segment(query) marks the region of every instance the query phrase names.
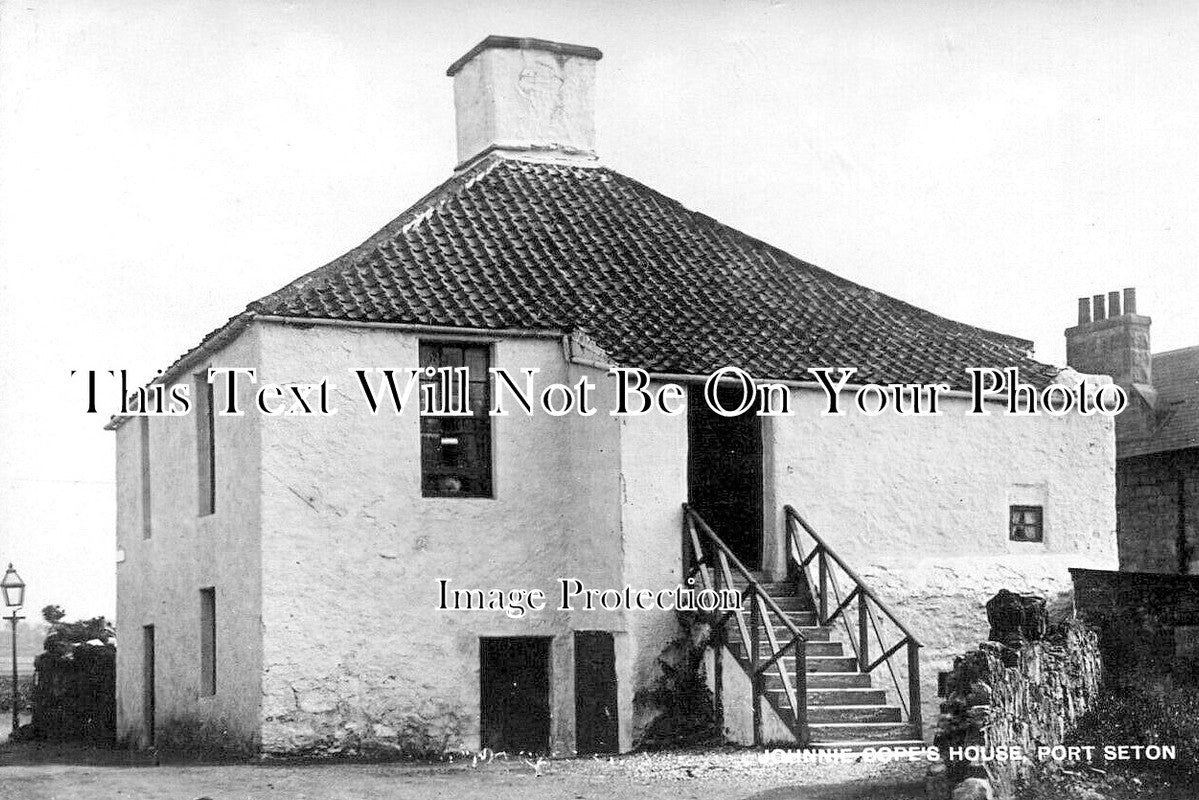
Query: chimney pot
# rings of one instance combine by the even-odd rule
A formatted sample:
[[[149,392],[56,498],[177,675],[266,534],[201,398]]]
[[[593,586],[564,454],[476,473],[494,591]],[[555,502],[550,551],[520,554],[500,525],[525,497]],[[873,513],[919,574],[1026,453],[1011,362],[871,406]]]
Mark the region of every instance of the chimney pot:
[[[1136,314],[1136,298],[1134,289],[1123,289],[1123,314],[1119,292],[1079,298],[1079,324],[1066,330],[1066,350],[1067,364],[1082,373],[1110,375],[1117,384],[1124,387],[1152,385],[1152,359],[1150,339],[1150,318]],[[1123,417],[1117,421],[1117,438],[1129,435],[1130,423]],[[1110,304],[1105,315],[1105,299]]]
[[[1136,314],[1136,292],[1135,288],[1126,288],[1123,290],[1124,294],[1124,312],[1127,314]]]
[[[597,48],[529,38],[489,36],[452,64],[446,73],[453,78],[459,167],[489,151],[534,158],[595,162],[594,96],[596,63],[603,55]]]

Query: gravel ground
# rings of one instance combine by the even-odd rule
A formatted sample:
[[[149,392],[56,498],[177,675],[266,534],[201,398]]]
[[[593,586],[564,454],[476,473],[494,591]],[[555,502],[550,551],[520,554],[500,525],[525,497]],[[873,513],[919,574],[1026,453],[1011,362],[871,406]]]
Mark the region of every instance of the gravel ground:
[[[924,764],[841,763],[837,764],[784,763],[763,760],[758,752],[729,750],[640,754],[615,758],[547,761],[535,766],[522,759],[424,765],[402,764],[261,763],[257,764],[132,766],[114,764],[114,757],[102,758],[78,758],[64,752],[36,752],[24,746],[0,753],[0,796],[33,800],[56,798],[169,798],[173,800],[257,800],[264,798],[331,800],[451,799],[472,800],[571,800],[647,800],[665,798],[788,800],[915,800],[923,797]]]

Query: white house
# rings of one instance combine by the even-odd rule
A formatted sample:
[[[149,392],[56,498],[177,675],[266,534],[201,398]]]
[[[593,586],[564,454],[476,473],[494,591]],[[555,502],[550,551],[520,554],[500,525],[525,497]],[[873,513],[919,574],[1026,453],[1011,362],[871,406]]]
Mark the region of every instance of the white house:
[[[1032,360],[1029,342],[945,319],[835,276],[675,202],[596,160],[592,113],[597,49],[535,40],[489,37],[452,65],[460,164],[444,183],[351,252],[246,307],[171,366],[157,383],[191,385],[188,415],[116,417],[118,507],[119,733],[134,742],[209,735],[271,753],[316,753],[365,748],[625,751],[635,746],[657,711],[635,697],[661,674],[658,659],[680,632],[673,609],[559,609],[560,578],[598,589],[671,590],[693,577],[771,594],[719,628],[707,675],[719,679],[725,731],[732,740],[911,740],[935,722],[937,672],[987,633],[982,603],[1000,588],[1057,596],[1069,590],[1068,566],[1115,568],[1114,443],[1112,420],[1102,415],[1007,415],[992,401],[972,415],[967,367],[1015,367],[1038,388],[1056,379],[1057,370]],[[471,366],[473,417],[370,413],[352,369]],[[822,415],[828,400],[809,368],[856,368],[850,384],[946,383],[939,414]],[[537,368],[536,384],[594,382],[596,415],[488,414],[487,367]],[[253,366],[259,385],[330,382],[335,414],[291,417],[257,413],[246,381],[245,414],[228,416],[225,381],[207,382],[208,369]],[[786,386],[791,415],[722,417],[710,411],[699,390],[708,375],[728,365]],[[688,389],[679,413],[615,417],[611,364],[644,369],[655,390],[672,382]],[[441,608],[446,589],[544,589],[547,608],[525,612]],[[798,631],[806,679],[798,681],[794,648],[763,670],[756,716],[750,674],[782,651]],[[813,558],[802,579],[791,542],[809,554],[816,543],[787,505],[837,554]],[[920,681],[908,683],[909,654],[918,655]],[[695,541],[708,556],[697,573]]]

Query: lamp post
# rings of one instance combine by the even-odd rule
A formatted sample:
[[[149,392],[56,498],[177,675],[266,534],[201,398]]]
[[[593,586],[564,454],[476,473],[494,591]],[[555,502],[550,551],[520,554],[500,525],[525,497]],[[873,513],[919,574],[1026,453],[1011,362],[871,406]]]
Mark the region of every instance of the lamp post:
[[[17,622],[25,617],[18,616],[18,612],[23,605],[24,599],[25,584],[10,563],[6,572],[0,582],[0,590],[3,594],[5,605],[12,611],[9,618],[12,628],[12,729],[15,734],[19,727],[19,701],[17,659]]]

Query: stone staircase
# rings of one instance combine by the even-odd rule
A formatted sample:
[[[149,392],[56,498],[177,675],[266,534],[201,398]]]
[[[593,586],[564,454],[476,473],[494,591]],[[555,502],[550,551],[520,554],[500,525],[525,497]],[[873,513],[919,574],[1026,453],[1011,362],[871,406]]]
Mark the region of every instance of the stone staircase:
[[[768,582],[760,572],[752,572],[753,576],[807,639],[803,644],[807,659],[807,715],[811,748],[859,750],[868,747],[922,747],[921,732],[904,720],[901,707],[888,704],[886,691],[873,685],[871,673],[861,673],[854,652],[846,652],[842,642],[832,640],[833,626],[817,624],[817,615],[807,591],[801,594],[799,581]],[[763,676],[764,695],[769,705],[784,719],[792,716],[786,692],[776,671],[772,670]],[[751,660],[737,632],[737,620],[730,618],[726,624],[728,649],[748,675],[751,671]],[[768,659],[772,653],[765,631],[759,631],[759,659]],[[779,644],[789,642],[793,635],[784,624],[775,622],[774,632]],[[787,675],[793,680],[797,660],[793,654],[781,659]],[[735,583],[743,592],[746,582],[737,576]]]

